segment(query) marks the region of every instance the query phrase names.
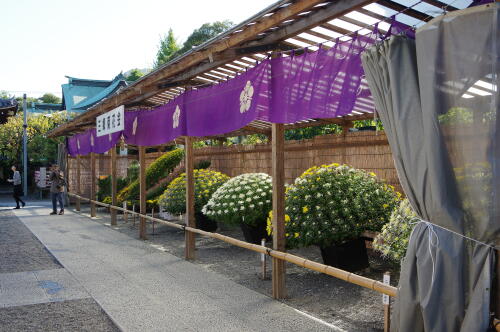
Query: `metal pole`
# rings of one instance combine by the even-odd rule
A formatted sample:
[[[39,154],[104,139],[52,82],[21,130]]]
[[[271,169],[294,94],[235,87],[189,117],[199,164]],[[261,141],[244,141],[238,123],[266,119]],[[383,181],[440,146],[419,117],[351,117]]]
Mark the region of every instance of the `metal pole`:
[[[27,174],[28,170],[27,159],[27,98],[26,94],[23,94],[23,114],[24,118],[23,129],[23,191],[25,196],[27,196],[28,192],[27,191]]]

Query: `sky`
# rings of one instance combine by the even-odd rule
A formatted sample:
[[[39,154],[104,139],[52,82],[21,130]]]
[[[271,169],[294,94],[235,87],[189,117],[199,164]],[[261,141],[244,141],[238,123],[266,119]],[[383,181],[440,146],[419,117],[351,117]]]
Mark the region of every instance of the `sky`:
[[[19,96],[26,92],[29,97],[40,97],[43,93],[48,92],[61,96],[61,85],[67,82],[66,76],[95,79],[111,79],[119,73],[135,68],[148,68],[152,66],[161,36],[167,33],[168,29],[172,28],[179,42],[183,42],[192,31],[205,23],[223,20],[230,20],[237,24],[275,2],[275,0],[192,0],[188,1],[164,0],[25,0],[1,0],[0,37],[0,90],[6,90],[9,94]]]

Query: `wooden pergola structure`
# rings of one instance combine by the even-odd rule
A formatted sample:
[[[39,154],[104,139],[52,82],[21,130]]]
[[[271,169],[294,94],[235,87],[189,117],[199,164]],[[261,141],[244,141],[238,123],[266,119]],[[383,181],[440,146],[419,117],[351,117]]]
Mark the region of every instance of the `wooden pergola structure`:
[[[355,32],[372,31],[377,23],[379,31],[387,31],[391,15],[399,13],[396,19],[410,25],[420,25],[445,11],[461,9],[451,5],[453,1],[438,0],[408,1],[409,5],[401,5],[402,1],[384,0],[281,0],[270,6],[231,29],[167,63],[134,83],[100,102],[69,122],[58,127],[49,133],[49,137],[71,135],[95,126],[96,117],[123,104],[127,110],[147,109],[167,103],[188,89],[197,89],[230,79],[276,52],[286,52],[292,49],[314,50],[318,47],[330,47],[334,39],[346,40]],[[354,120],[373,119],[373,113],[354,108],[350,115],[328,119],[311,119],[291,124],[273,124],[262,121],[254,121],[239,130],[216,137],[185,137],[181,140],[185,147],[187,221],[185,259],[195,259],[195,232],[188,230],[195,227],[194,214],[193,141],[197,139],[228,137],[258,133],[270,136],[272,149],[273,207],[273,255],[272,285],[274,298],[286,297],[285,282],[285,260],[293,261],[285,258],[275,258],[285,251],[284,204],[285,200],[284,179],[284,130],[289,129],[337,123],[347,129]],[[146,218],[145,147],[138,147],[140,167],[140,238],[146,239]],[[116,148],[111,150],[112,184],[112,205],[116,205]],[[91,195],[95,200],[95,154],[91,153],[92,176]],[[373,282],[371,289],[385,289],[385,293],[394,296],[395,288],[385,288]],[[331,270],[315,262],[316,269],[326,273]],[[112,224],[116,224],[116,209],[112,209]],[[95,217],[95,203],[91,203],[91,215]],[[79,183],[80,164],[78,160],[77,173]],[[80,186],[78,182],[76,191],[80,196]],[[344,280],[355,280],[346,274]],[[256,246],[253,251],[265,250]],[[212,237],[222,238],[220,234]],[[79,211],[79,199],[76,207]],[[206,232],[197,231],[200,235]]]

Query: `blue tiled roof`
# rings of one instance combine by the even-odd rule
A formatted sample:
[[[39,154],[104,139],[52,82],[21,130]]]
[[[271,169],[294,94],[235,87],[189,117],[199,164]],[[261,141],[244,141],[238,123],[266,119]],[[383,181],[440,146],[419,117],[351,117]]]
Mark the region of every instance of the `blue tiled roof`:
[[[79,79],[81,78],[68,77],[68,83],[62,85],[63,97],[62,108],[71,111],[84,111],[97,103],[101,100],[116,92],[119,88],[127,85],[124,77],[121,73],[114,78],[115,79],[109,81],[103,80]]]

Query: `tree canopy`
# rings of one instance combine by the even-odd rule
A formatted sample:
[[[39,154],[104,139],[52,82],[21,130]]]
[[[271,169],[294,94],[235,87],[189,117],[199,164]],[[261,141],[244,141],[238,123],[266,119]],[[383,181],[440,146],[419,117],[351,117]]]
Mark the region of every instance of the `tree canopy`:
[[[63,138],[52,139],[46,137],[47,132],[66,121],[68,115],[64,112],[58,112],[47,115],[41,114],[28,114],[28,126],[27,130],[28,138],[28,156],[30,165],[43,165],[57,160],[57,147],[58,143],[63,141]],[[23,126],[23,117],[21,113],[16,116],[9,118],[8,122],[0,126],[0,164],[7,168],[14,164],[21,165],[22,148]]]
[[[156,68],[176,57],[185,53],[195,47],[229,29],[234,25],[231,21],[225,20],[227,21],[218,21],[211,23],[205,23],[199,28],[194,30],[188,37],[181,47],[178,44],[172,29],[170,29],[166,36],[161,37],[155,61],[153,66]]]
[[[144,72],[136,68],[131,70],[130,70],[126,76],[125,77],[126,81],[131,82],[133,82],[144,76]]]
[[[160,42],[156,56],[154,64],[155,69],[156,68],[162,65],[172,59],[176,54],[179,50],[179,46],[171,28],[165,36],[161,37]]]
[[[41,97],[39,98],[40,102],[44,103],[48,103],[57,104],[61,103],[61,98],[60,98],[55,95],[51,93],[46,93]]]
[[[188,37],[179,51],[177,55],[185,53],[192,49],[194,47],[199,45],[208,40],[229,29],[234,25],[231,21],[225,20],[227,21],[218,21],[211,23],[207,23],[203,24],[200,28],[194,30]]]

